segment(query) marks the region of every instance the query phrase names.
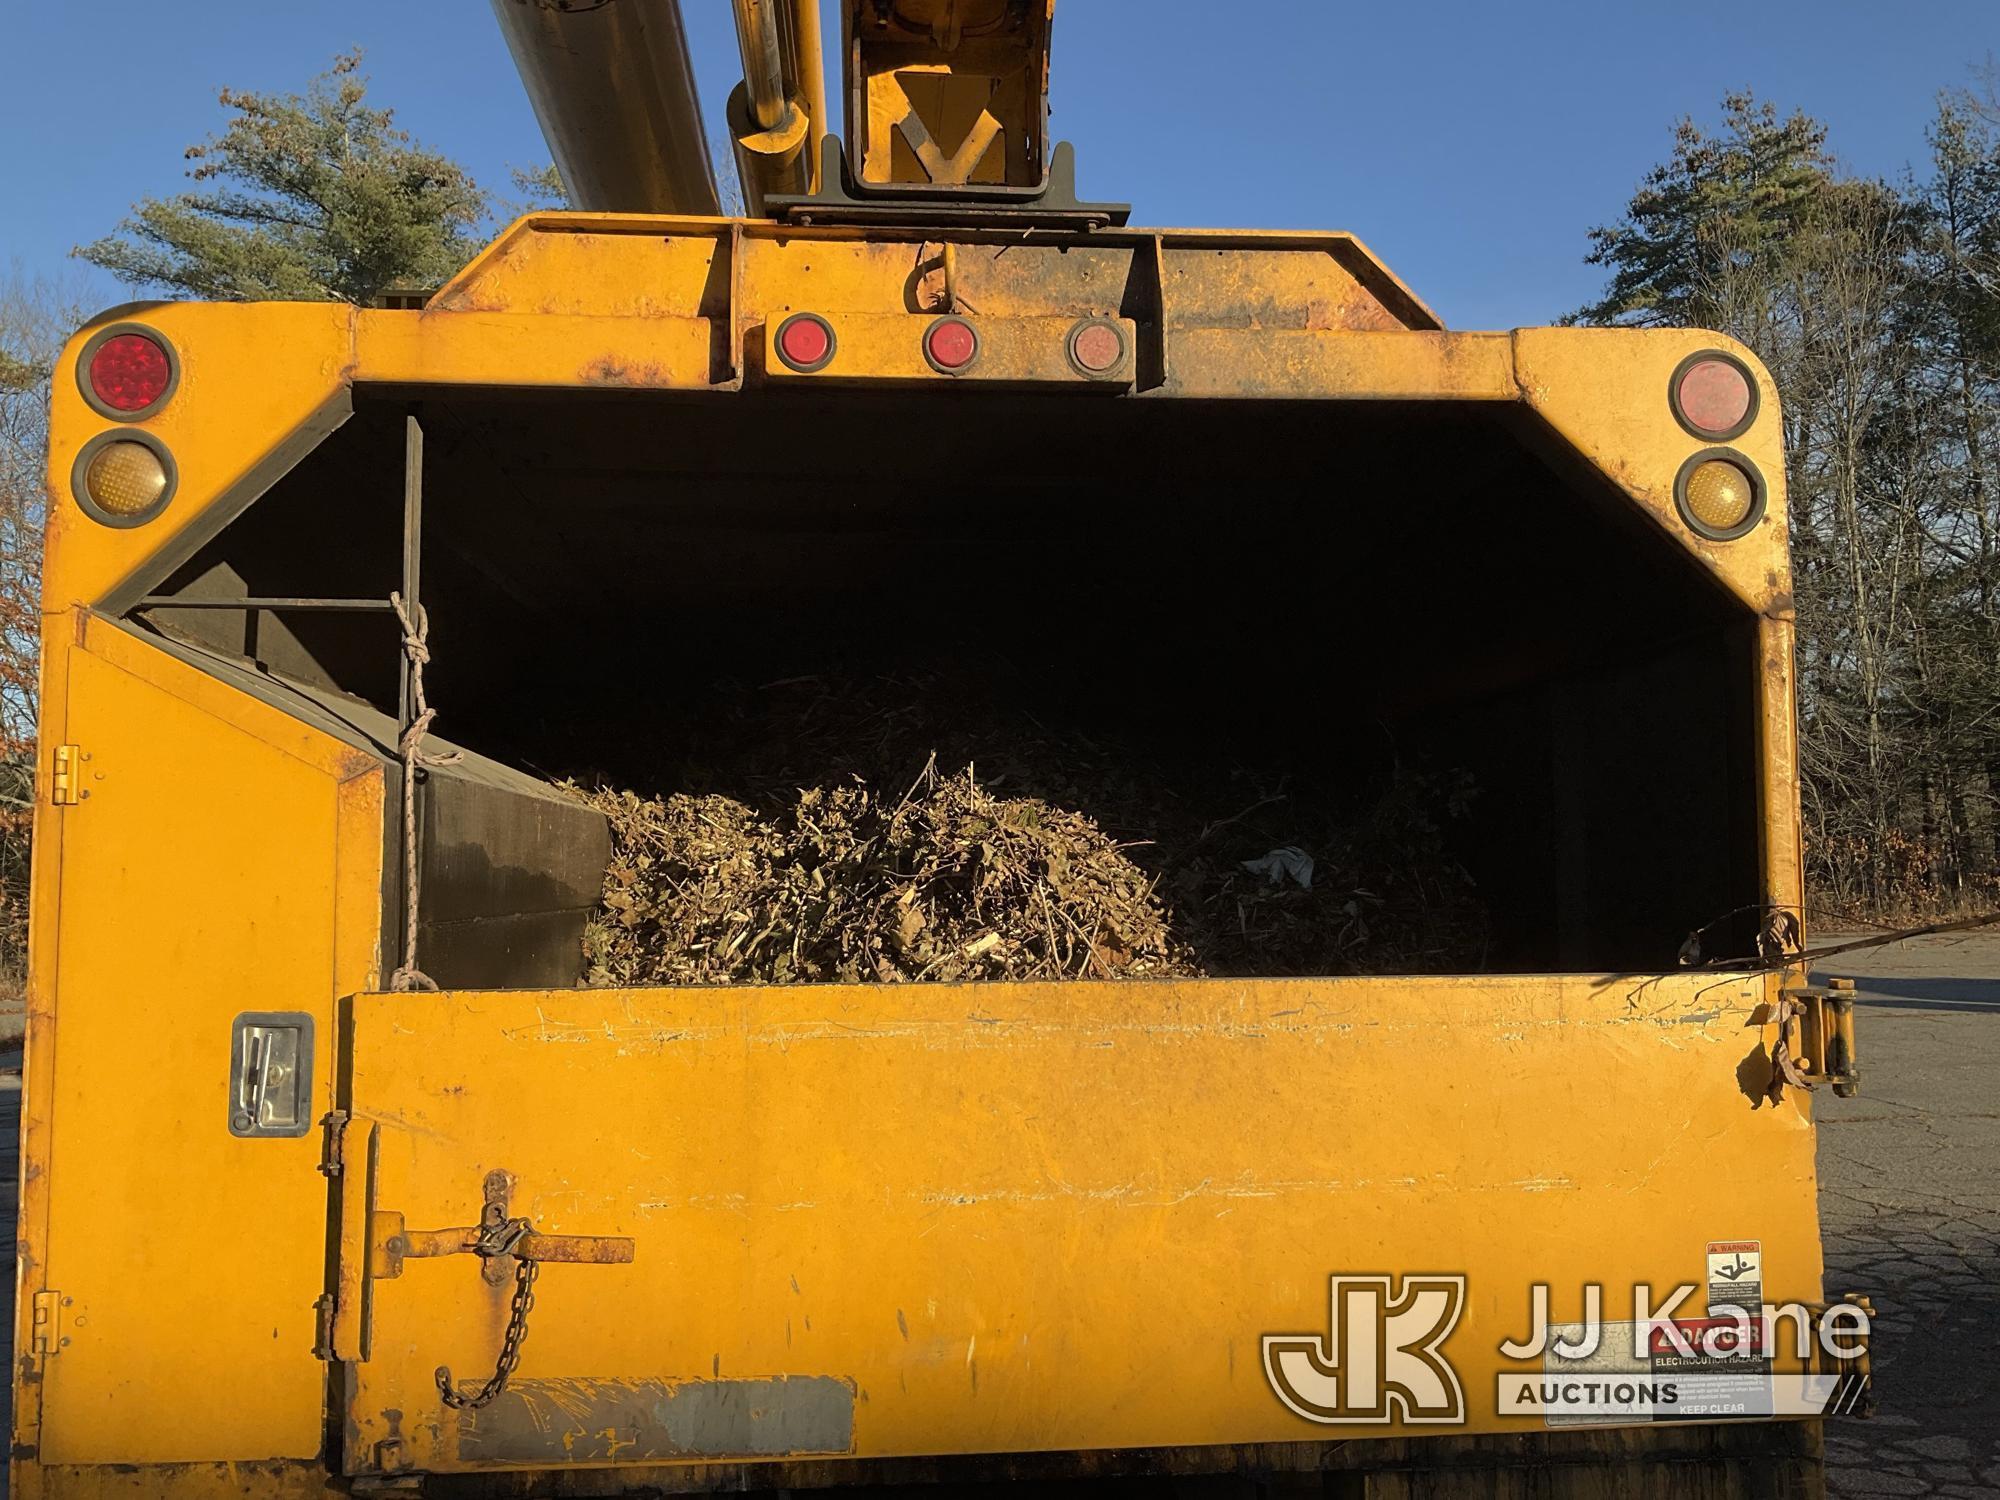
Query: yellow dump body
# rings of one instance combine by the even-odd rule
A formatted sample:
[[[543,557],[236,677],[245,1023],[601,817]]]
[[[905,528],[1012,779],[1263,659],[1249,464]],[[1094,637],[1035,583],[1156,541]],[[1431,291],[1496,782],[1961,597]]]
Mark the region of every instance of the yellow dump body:
[[[1768,1302],[1822,1297],[1808,1096],[1772,1084],[1785,973],[1756,959],[1800,903],[1790,600],[1778,400],[1754,359],[1715,335],[1678,331],[1450,332],[1348,235],[916,232],[570,215],[522,221],[422,310],[157,304],[115,310],[78,336],[56,384],[23,1170],[13,1478],[21,1495],[343,1493],[352,1481],[428,1477],[426,1493],[591,1493],[946,1478],[1327,1469],[1398,1494],[1418,1469],[1494,1493],[1560,1480],[1653,1493],[1800,1493],[1818,1481],[1815,1424],[1564,1422],[1499,1408],[1538,1285],[1557,1323],[1704,1279],[1713,1246],[1749,1247]],[[1087,649],[1033,658],[1102,708],[1194,673],[1257,735],[1330,745],[1396,715],[1480,756],[1493,803],[1477,849],[1497,913],[1492,973],[1066,984],[584,991],[567,974],[599,836],[525,777],[595,713],[672,700],[676,671],[716,650],[774,676],[820,633],[886,661],[926,612],[947,613],[979,644],[1061,613]],[[405,918],[395,625],[378,614],[294,611],[285,600],[378,600],[401,582],[406,432],[420,422],[436,734],[484,752],[424,783],[422,954],[444,991],[388,994]],[[1455,1414],[1413,1388],[1346,1414],[1314,1409],[1317,1377],[1365,1382],[1329,1327],[1334,1281],[1457,1283],[1444,1360],[1461,1391]],[[113,325],[170,345],[178,382],[155,414],[125,422],[85,399],[77,361]],[[80,455],[136,430],[172,457],[174,488],[139,524],[105,525],[76,499]],[[297,1131],[239,1133],[245,1015],[304,1029]],[[543,1249],[518,1370],[488,1405],[448,1408],[434,1372],[475,1387],[500,1358],[519,1261],[458,1252],[504,1218],[526,1219]],[[1681,422],[1669,393],[1692,355],[1739,359],[1761,398],[1747,428],[1718,444]],[[1691,528],[1677,484],[1714,449],[1767,487],[1757,521],[1727,542]],[[953,374],[926,357],[926,332],[949,316],[976,329],[977,361]],[[1171,659],[1114,639],[1097,601],[1144,607]],[[825,320],[829,358],[795,369],[780,334],[799,313]],[[1154,732],[1196,741],[1220,728],[1169,706]]]

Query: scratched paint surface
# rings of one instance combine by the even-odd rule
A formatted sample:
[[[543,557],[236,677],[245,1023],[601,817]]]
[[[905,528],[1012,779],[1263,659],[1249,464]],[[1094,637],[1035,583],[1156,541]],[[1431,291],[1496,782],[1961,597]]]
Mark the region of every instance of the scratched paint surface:
[[[1761,1239],[1774,1294],[1808,1299],[1820,1291],[1810,1124],[1797,1106],[1752,1099],[1768,1074],[1762,981],[1683,974],[1660,980],[1506,979],[366,996],[356,1002],[354,1108],[381,1123],[376,1206],[427,1224],[473,1223],[486,1171],[514,1173],[518,1208],[547,1233],[632,1236],[631,1266],[546,1266],[520,1371],[524,1380],[606,1385],[826,1379],[854,1384],[853,1452],[866,1456],[1280,1441],[1332,1436],[1283,1411],[1264,1383],[1260,1335],[1324,1328],[1329,1274],[1464,1272],[1470,1307],[1448,1347],[1487,1430],[1500,1341],[1524,1332],[1530,1284],[1550,1281],[1559,1318],[1594,1280],[1625,1300],[1633,1283],[1699,1279],[1709,1239]],[[437,1364],[482,1379],[497,1350],[506,1298],[458,1258],[420,1262],[374,1286],[374,1359],[360,1367],[351,1416],[368,1446],[394,1429],[414,1464],[451,1470],[481,1462],[430,1383]]]
[[[524,1464],[555,1465],[656,1462],[718,1456],[845,1455],[852,1447],[855,1393],[852,1383],[823,1377],[780,1378],[775,1380],[692,1380],[678,1383],[615,1381],[522,1381],[511,1385],[492,1405],[464,1417],[458,1456],[468,1464]]]

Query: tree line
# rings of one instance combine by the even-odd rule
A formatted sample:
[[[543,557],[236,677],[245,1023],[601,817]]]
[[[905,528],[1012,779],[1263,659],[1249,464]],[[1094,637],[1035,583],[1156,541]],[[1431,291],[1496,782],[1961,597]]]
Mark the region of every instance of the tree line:
[[[1570,318],[1588,324],[1708,326],[1741,339],[1767,363],[1784,397],[1797,606],[1805,832],[1813,901],[1822,913],[1876,918],[1956,909],[2000,896],[2000,480],[2000,103],[1992,87],[1947,92],[1927,130],[1928,156],[1896,182],[1843,172],[1818,121],[1742,94],[1725,97],[1715,123],[1678,122],[1667,158],[1650,170],[1614,222],[1590,231],[1587,261],[1609,273],[1603,297]],[[433,288],[466,263],[503,214],[563,200],[553,168],[514,173],[512,199],[486,190],[452,159],[411,140],[369,97],[358,54],[345,55],[299,95],[221,92],[225,129],[188,150],[188,189],[142,200],[115,230],[75,254],[146,294],[208,298],[373,301],[391,292]],[[63,336],[85,316],[75,286],[16,278],[0,285],[0,983],[20,972],[34,775],[39,572],[49,388]]]
[[[1997,904],[2000,891],[2000,489],[1993,474],[2000,417],[2000,111],[1992,89],[1947,92],[1926,132],[1927,157],[1895,182],[1842,172],[1821,123],[1742,94],[1727,97],[1715,127],[1681,121],[1668,159],[1649,172],[1617,221],[1592,231],[1589,261],[1610,271],[1604,297],[1576,316],[1588,324],[1706,326],[1738,337],[1767,363],[1783,397],[1796,594],[1804,820],[1812,898],[1824,913],[1879,917]]]

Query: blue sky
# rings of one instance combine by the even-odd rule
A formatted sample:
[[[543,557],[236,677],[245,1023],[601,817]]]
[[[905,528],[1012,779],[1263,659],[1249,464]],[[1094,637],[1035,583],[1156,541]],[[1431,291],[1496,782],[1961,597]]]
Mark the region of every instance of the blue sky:
[[[1828,121],[1836,149],[1855,171],[1895,175],[1920,157],[1935,96],[2000,52],[2000,5],[1990,0],[1743,0],[1724,5],[1603,0],[1435,0],[1361,6],[1338,0],[1267,0],[1256,6],[1185,0],[1064,0],[1057,17],[1056,133],[1077,143],[1084,194],[1134,202],[1138,222],[1156,225],[1349,229],[1361,236],[1455,327],[1504,327],[1547,321],[1591,297],[1601,277],[1582,263],[1587,227],[1613,217],[1646,167],[1666,153],[1672,122],[1684,112],[1710,118],[1723,92],[1742,86]],[[217,87],[295,90],[342,48],[364,45],[376,93],[420,139],[463,160],[489,185],[505,188],[507,168],[548,159],[484,0],[13,0],[0,9],[0,129],[9,146],[0,175],[0,269],[63,273],[69,248],[110,229],[136,197],[180,187],[183,148],[218,126]],[[712,117],[735,76],[735,46],[726,0],[682,0]],[[105,279],[103,301],[123,296]]]

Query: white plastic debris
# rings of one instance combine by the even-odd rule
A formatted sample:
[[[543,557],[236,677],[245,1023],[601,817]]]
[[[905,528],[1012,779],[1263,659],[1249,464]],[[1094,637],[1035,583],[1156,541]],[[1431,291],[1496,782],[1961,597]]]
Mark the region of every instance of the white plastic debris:
[[[1311,890],[1315,864],[1313,857],[1305,851],[1295,846],[1287,846],[1272,851],[1259,859],[1244,861],[1241,866],[1246,872],[1263,877],[1273,886],[1281,886],[1289,879],[1305,890]]]

